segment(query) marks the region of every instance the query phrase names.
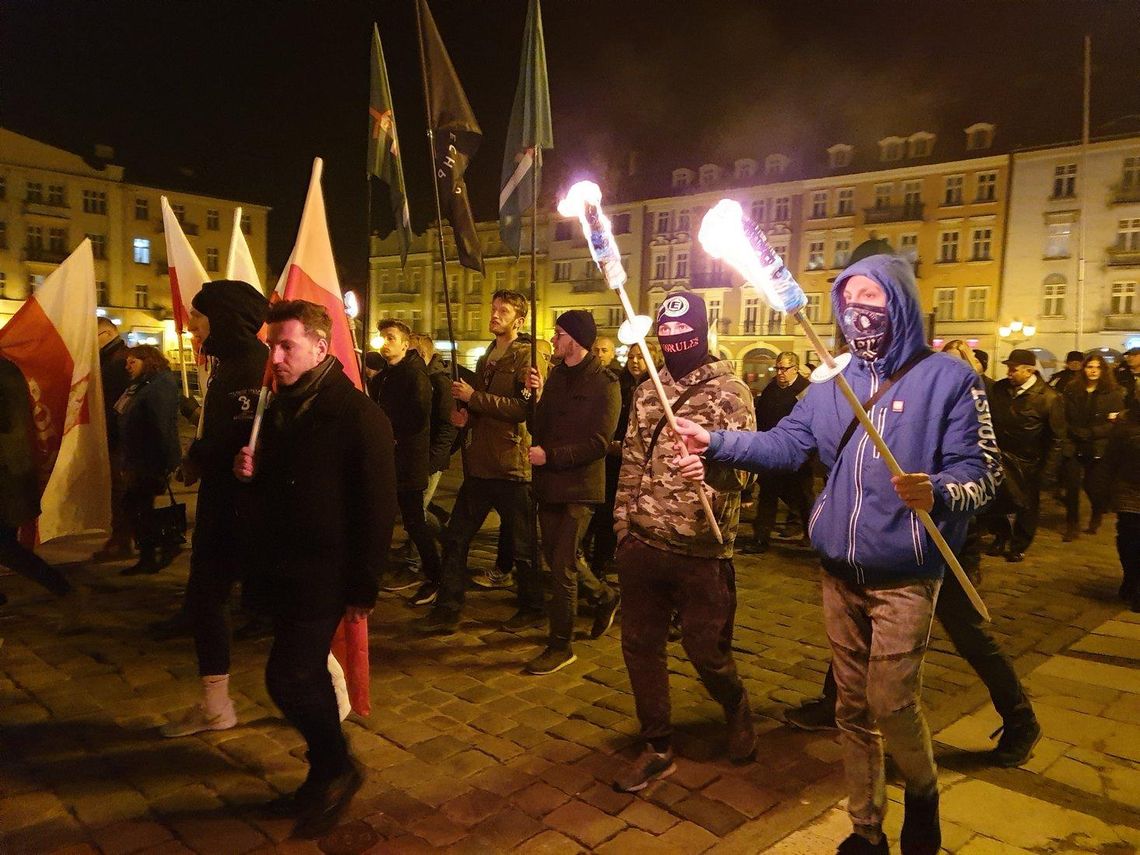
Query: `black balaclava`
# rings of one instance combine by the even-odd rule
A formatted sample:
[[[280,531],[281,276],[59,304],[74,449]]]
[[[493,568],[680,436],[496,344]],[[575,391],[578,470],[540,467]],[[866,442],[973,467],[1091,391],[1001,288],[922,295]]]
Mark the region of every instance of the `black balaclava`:
[[[658,309],[657,328],[667,322],[682,322],[691,327],[692,332],[670,335],[658,333],[658,337],[667,369],[674,380],[680,379],[701,365],[708,355],[708,326],[706,306],[701,296],[691,292],[683,291],[670,294]]]

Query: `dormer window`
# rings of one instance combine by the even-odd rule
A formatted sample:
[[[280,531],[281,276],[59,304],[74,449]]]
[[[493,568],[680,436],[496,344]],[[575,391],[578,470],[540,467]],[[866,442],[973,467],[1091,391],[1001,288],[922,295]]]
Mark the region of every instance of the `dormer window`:
[[[902,159],[906,141],[900,137],[887,137],[879,141],[880,151],[880,160],[884,162],[897,161]]]
[[[736,181],[750,179],[755,176],[757,164],[756,161],[750,158],[742,158],[736,160],[734,166],[734,173]]]
[[[700,169],[700,187],[711,187],[720,181],[721,175],[721,167],[716,164],[705,164]]]
[[[921,158],[931,156],[935,139],[935,135],[924,131],[915,133],[908,138],[908,158]]]
[[[683,189],[691,187],[696,176],[693,170],[686,168],[680,168],[673,171],[672,176],[672,187],[675,189]]]
[[[790,161],[788,157],[783,154],[777,153],[769,155],[765,159],[765,175],[774,176],[778,176],[784,174]]]
[[[967,150],[982,150],[992,148],[995,125],[988,123],[976,123],[965,129],[967,146]]]
[[[853,158],[853,146],[846,144],[836,144],[827,149],[829,157],[829,166],[832,168],[842,168],[850,165]]]

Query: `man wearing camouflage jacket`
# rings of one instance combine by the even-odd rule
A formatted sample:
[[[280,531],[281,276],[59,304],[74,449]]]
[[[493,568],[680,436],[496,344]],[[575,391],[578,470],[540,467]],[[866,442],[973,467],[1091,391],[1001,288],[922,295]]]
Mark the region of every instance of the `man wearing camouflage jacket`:
[[[673,771],[666,643],[673,611],[680,615],[683,647],[708,691],[726,710],[729,757],[738,763],[752,758],[756,739],[749,702],[731,653],[736,603],[733,550],[740,509],[740,493],[746,479],[731,467],[713,467],[705,479],[724,542],[718,543],[702,511],[697,490],[705,487],[680,477],[673,462],[679,453],[676,441],[664,422],[664,409],[653,384],[645,381],[635,391],[623,451],[614,515],[618,544],[616,562],[623,598],[622,649],[646,746],[638,758],[615,778],[614,789],[633,793]],[[659,309],[656,327],[667,367],[660,374],[666,395],[677,413],[731,430],[754,430],[755,418],[751,393],[726,362],[708,355],[708,318],[702,297],[689,291],[671,294]]]

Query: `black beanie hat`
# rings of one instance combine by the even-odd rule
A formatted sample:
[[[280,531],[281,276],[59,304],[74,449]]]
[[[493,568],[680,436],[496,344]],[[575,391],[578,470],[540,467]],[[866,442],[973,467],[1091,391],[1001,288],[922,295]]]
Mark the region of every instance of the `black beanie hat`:
[[[582,309],[564,311],[556,320],[556,324],[584,349],[589,350],[593,345],[597,336],[597,328],[592,312]]]

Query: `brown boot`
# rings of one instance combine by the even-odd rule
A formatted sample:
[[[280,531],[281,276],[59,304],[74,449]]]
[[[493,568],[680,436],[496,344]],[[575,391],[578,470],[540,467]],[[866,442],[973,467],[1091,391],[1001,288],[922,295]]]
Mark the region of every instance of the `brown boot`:
[[[734,763],[743,763],[751,761],[755,756],[757,739],[750,702],[747,693],[743,692],[739,701],[734,709],[725,708],[728,733],[727,739],[729,760]]]

